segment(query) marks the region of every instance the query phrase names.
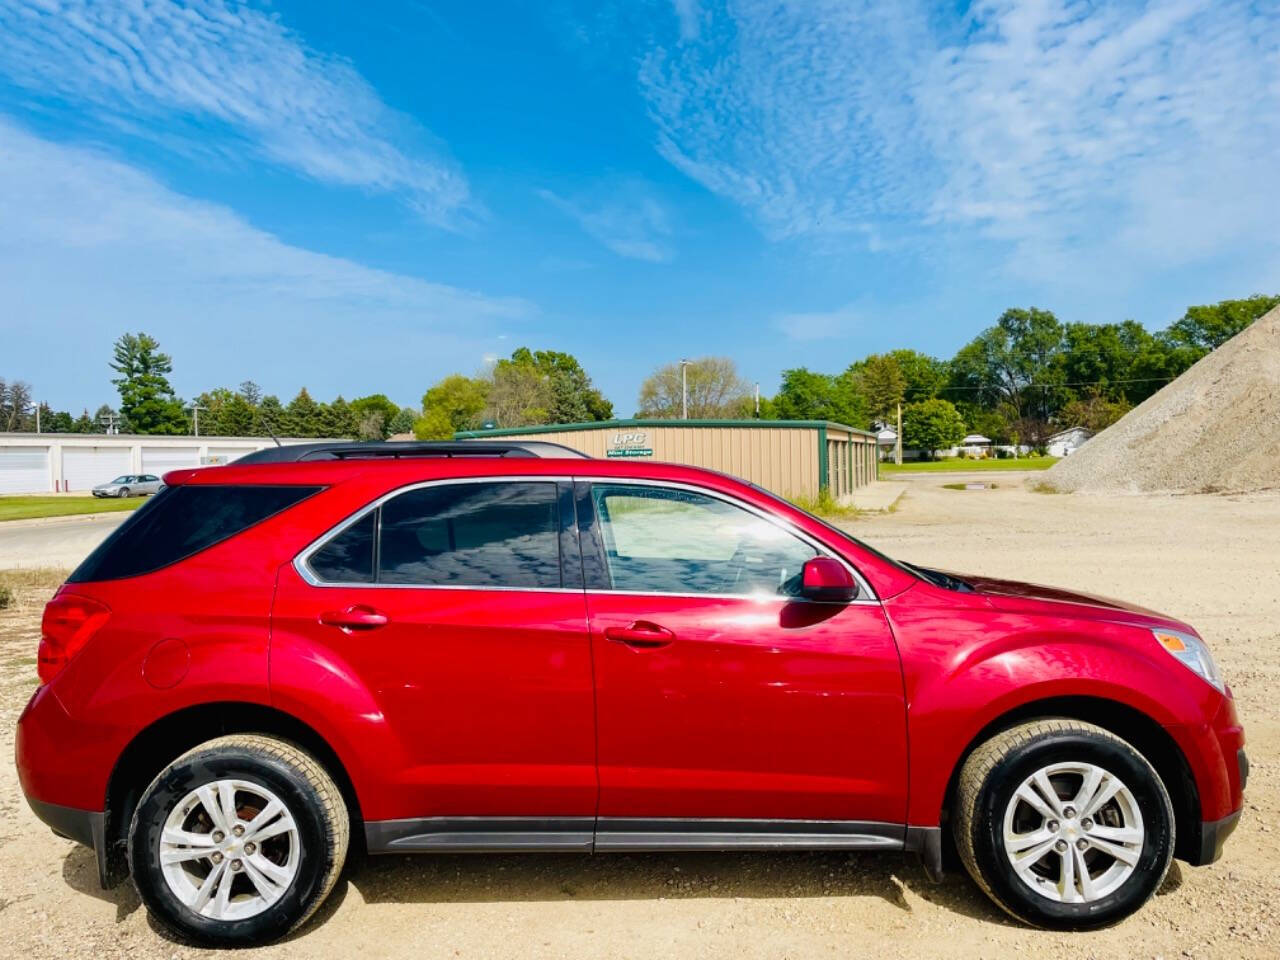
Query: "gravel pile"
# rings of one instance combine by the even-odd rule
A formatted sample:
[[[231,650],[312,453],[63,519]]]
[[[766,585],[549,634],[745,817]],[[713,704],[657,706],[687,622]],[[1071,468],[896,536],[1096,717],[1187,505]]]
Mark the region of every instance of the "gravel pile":
[[[1280,310],[1279,306],[1199,362],[1045,474],[1044,483],[1061,492],[1169,492],[1173,493],[1246,492],[1280,488]]]

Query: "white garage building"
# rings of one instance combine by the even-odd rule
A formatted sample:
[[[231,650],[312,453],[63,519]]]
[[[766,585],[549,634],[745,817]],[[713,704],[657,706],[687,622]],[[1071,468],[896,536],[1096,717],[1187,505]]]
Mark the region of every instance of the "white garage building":
[[[3,433],[0,437],[0,494],[16,493],[87,492],[93,487],[123,474],[153,474],[159,476],[170,470],[226,463],[248,453],[273,445],[271,438],[118,435]],[[282,444],[310,441],[282,438]]]

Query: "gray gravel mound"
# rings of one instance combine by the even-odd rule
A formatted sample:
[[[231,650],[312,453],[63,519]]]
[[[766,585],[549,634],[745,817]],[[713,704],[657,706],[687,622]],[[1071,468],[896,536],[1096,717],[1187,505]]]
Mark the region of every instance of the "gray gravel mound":
[[[1200,361],[1045,474],[1044,483],[1060,492],[1245,492],[1280,488],[1280,310],[1279,306]]]

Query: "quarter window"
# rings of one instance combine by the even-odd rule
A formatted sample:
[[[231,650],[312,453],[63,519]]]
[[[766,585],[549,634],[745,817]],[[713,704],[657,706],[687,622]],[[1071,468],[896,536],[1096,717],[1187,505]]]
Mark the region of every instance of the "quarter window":
[[[593,500],[605,549],[608,570],[613,589],[631,592],[795,596],[800,592],[803,565],[819,551],[775,524],[727,501],[691,491],[658,487],[598,484],[593,486]]]

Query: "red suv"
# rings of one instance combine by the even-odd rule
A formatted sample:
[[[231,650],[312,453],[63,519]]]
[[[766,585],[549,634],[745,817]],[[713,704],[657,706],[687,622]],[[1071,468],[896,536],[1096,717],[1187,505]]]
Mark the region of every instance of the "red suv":
[[[161,925],[207,945],[265,942],[300,926],[326,898],[349,853],[485,851],[910,850],[938,877],[948,831],[968,872],[1003,909],[1028,923],[1055,928],[1097,928],[1134,912],[1160,884],[1174,855],[1195,865],[1215,861],[1240,814],[1247,763],[1232,697],[1204,643],[1189,625],[1127,604],[1024,584],[944,573],[896,562],[764,490],[727,476],[677,465],[593,460],[547,444],[464,443],[371,445],[314,444],[270,449],[225,467],[180,471],[74,572],[45,610],[37,689],[18,723],[17,766],[28,803],[59,834],[93,846],[104,885],[129,875]]]

